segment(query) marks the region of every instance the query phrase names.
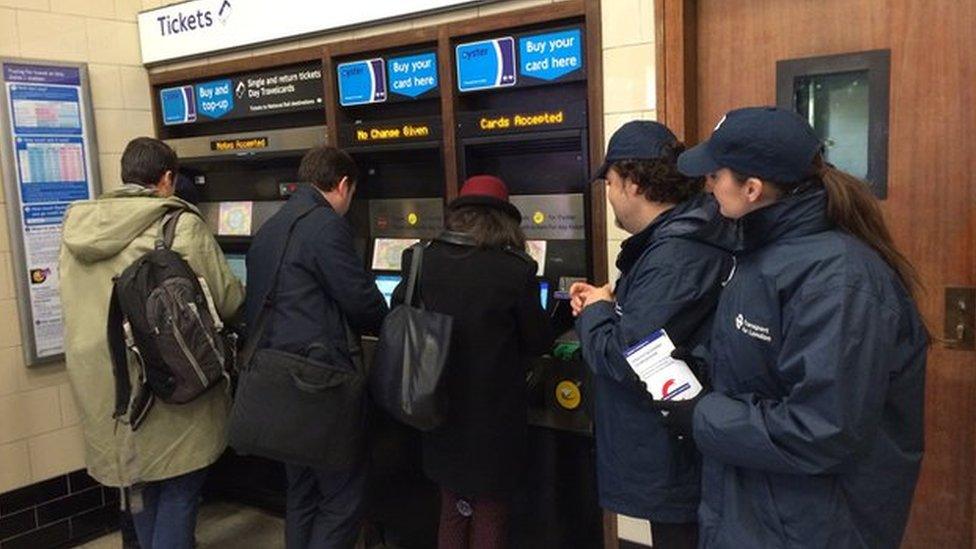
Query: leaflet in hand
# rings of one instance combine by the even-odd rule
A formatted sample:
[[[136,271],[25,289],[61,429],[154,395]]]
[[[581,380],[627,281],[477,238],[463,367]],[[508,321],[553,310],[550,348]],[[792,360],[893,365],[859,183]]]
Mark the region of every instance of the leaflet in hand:
[[[689,400],[701,392],[702,386],[685,362],[670,357],[675,347],[665,330],[660,329],[625,351],[624,355],[628,363],[638,376],[646,385],[648,391],[655,400]]]

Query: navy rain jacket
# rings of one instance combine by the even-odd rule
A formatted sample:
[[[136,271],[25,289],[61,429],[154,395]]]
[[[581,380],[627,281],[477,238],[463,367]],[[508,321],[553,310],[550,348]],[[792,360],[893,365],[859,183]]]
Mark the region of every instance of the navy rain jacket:
[[[717,205],[709,195],[702,195],[664,212],[645,229],[624,242],[616,264],[622,275],[615,288],[616,305],[604,301],[585,308],[577,323],[585,361],[594,373],[594,416],[597,450],[597,473],[601,506],[615,512],[662,522],[694,522],[699,501],[700,456],[690,441],[679,441],[665,430],[660,412],[648,406],[648,396],[634,381],[635,374],[624,357],[624,352],[679,315],[694,314],[708,301],[706,294],[721,284],[731,268],[731,254],[716,245],[724,235],[729,235],[728,226],[717,213]],[[676,345],[693,348],[708,341],[708,313],[701,315],[700,328],[685,336],[686,341],[675,341]]]
[[[355,252],[351,227],[345,218],[339,215],[314,187],[304,184],[293,194],[285,205],[259,229],[247,254],[246,310],[248,327],[253,327],[274,273],[278,256],[284,245],[290,223],[303,211],[314,205],[315,209],[297,223],[279,276],[277,298],[259,348],[271,348],[304,355],[326,362],[349,365],[347,344],[342,318],[346,318],[354,330],[377,334],[388,308],[371,274],[365,270],[364,262]]]
[[[743,217],[736,272],[722,293],[714,322],[711,346],[713,392],[701,400],[694,413],[694,438],[703,455],[701,523],[701,547],[896,548],[900,544],[918,474],[923,448],[923,403],[927,336],[913,300],[891,268],[865,243],[832,225],[826,217],[826,192],[819,189],[788,198]]]

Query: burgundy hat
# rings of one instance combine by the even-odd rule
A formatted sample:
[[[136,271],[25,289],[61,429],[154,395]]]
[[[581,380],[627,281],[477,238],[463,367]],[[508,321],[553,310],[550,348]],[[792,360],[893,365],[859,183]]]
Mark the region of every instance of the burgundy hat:
[[[510,203],[508,189],[506,185],[500,178],[489,175],[476,175],[468,178],[463,184],[458,197],[449,204],[450,209],[468,205],[482,205],[500,209],[520,223],[522,218],[518,209]]]

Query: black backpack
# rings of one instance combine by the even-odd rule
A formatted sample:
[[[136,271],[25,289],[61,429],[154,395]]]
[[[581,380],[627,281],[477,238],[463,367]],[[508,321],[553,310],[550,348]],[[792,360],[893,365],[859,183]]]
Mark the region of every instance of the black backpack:
[[[234,365],[236,344],[225,330],[205,281],[196,275],[183,258],[171,249],[181,209],[165,214],[153,250],[138,258],[119,275],[113,278],[113,287],[109,310],[107,331],[115,381],[116,399],[113,417],[131,426],[133,432],[139,427],[157,397],[167,403],[180,404],[192,401],[224,379],[228,379]],[[136,393],[132,396],[132,385],[129,375],[127,350],[136,358],[140,372]]]

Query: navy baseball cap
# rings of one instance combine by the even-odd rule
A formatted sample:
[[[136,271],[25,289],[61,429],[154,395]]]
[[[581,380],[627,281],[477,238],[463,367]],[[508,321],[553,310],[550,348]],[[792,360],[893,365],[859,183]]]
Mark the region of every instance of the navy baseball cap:
[[[721,119],[709,139],[683,152],[678,158],[678,169],[687,176],[698,177],[713,173],[723,168],[728,168],[740,174],[780,183],[792,183],[804,181],[811,175],[811,165],[814,157],[821,149],[822,143],[811,127],[804,119],[794,112],[774,107],[751,107],[730,111]]]
[[[668,154],[668,150],[674,147],[678,142],[673,133],[664,125],[654,121],[637,120],[628,122],[621,127],[611,136],[608,146],[605,160],[591,179],[605,179],[608,170],[614,162],[629,160],[645,160],[661,158]]]

